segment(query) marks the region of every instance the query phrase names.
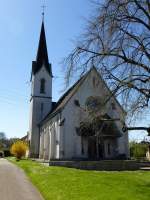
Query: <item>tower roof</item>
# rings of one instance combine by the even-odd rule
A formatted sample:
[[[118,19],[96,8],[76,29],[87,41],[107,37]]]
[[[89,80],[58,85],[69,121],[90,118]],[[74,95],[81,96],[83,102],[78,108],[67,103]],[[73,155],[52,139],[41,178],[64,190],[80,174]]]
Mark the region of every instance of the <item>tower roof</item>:
[[[40,70],[43,65],[44,65],[49,74],[52,75],[51,68],[51,64],[49,64],[48,54],[46,40],[46,36],[45,31],[44,22],[42,21],[41,31],[39,41],[38,49],[36,59],[37,60],[33,62],[32,71],[33,74],[35,74]]]
[[[47,49],[46,38],[45,33],[44,22],[42,22],[40,37],[38,49],[36,60],[38,64],[42,65],[44,61],[44,64],[48,64],[49,62]]]

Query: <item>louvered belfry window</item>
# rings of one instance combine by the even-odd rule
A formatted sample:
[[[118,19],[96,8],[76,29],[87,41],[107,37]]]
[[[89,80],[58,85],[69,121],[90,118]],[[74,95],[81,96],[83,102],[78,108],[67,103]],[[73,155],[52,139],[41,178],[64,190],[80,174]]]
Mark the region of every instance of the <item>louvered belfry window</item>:
[[[40,92],[41,93],[45,93],[45,79],[41,79]]]

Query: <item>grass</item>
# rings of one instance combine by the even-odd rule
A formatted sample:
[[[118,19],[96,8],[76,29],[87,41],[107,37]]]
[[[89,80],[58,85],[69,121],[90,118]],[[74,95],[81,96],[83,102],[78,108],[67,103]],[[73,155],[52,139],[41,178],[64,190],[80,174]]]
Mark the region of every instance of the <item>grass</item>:
[[[81,170],[59,167],[49,167],[45,166],[33,161],[27,160],[22,160],[18,162],[11,158],[10,160],[17,165],[23,169],[32,182],[39,190],[45,199],[46,200],[150,200],[150,172],[138,171],[112,172],[102,172]]]

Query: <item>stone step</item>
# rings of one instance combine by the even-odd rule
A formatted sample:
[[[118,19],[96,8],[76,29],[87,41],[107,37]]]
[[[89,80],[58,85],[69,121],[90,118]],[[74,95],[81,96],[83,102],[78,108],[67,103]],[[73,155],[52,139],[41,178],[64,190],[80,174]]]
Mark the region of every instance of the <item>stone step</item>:
[[[150,167],[141,167],[140,170],[145,171],[150,171]]]

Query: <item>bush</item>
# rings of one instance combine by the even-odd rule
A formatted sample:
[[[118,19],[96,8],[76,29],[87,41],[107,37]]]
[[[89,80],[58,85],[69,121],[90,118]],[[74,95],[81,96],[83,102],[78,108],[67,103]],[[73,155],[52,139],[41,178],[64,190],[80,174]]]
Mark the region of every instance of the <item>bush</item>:
[[[148,144],[141,143],[131,142],[130,145],[130,153],[131,157],[136,158],[137,159],[146,157],[146,153],[148,149]]]
[[[4,157],[8,157],[11,156],[11,153],[9,149],[5,149],[3,150],[4,154]]]
[[[10,150],[12,155],[13,155],[18,159],[20,159],[25,156],[27,149],[28,151],[28,146],[26,142],[22,141],[18,141],[16,142],[11,146],[11,150]]]

